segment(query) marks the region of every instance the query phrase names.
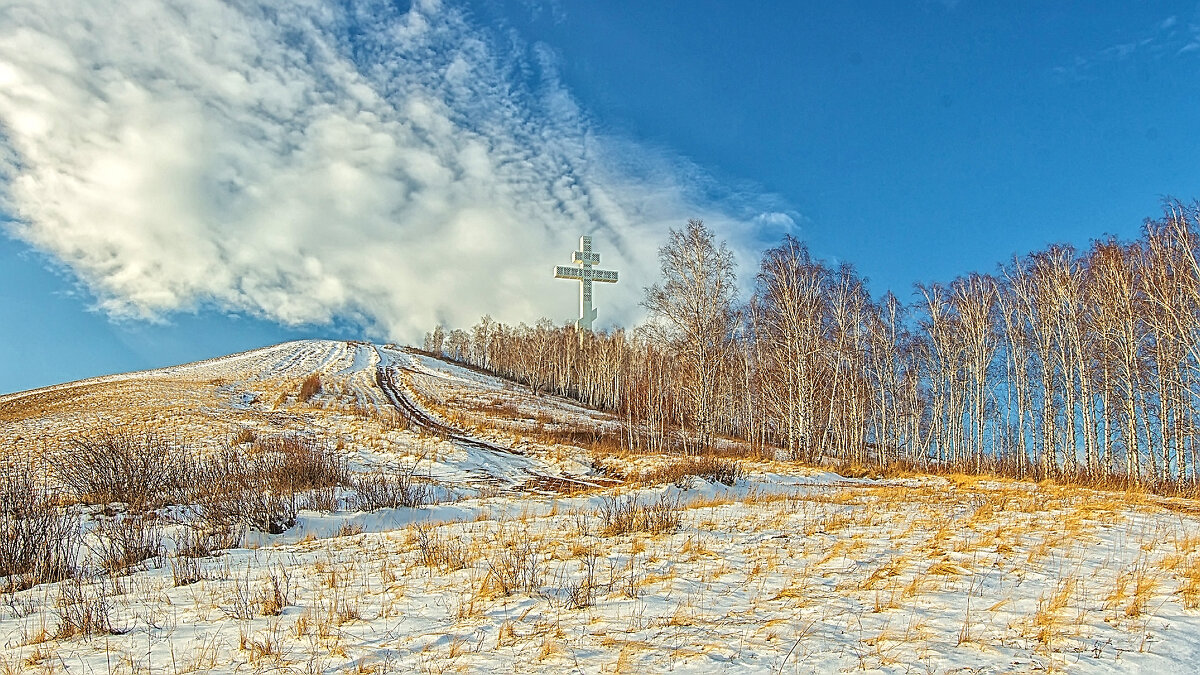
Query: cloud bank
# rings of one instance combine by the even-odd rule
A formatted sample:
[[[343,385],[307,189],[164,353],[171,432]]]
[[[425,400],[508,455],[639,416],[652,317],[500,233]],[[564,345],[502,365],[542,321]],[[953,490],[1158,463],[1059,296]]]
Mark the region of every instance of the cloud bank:
[[[705,217],[735,248],[748,247],[765,221],[743,205],[740,219],[704,201],[694,166],[598,133],[555,75],[553,54],[508,35],[479,28],[460,10],[423,0],[404,12],[383,1],[332,5],[312,0],[273,2],[198,0],[9,0],[0,9],[0,207],[10,217],[9,233],[58,259],[92,291],[99,307],[113,317],[158,320],[178,311],[211,308],[246,313],[291,325],[326,323],[338,317],[358,322],[374,337],[412,341],[435,324],[470,325],[486,312],[508,322],[573,318],[575,289],[550,277],[553,264],[568,263],[579,234],[593,234],[605,267],[621,270],[622,283],[598,291],[601,323],[637,321],[640,290],[657,276],[656,250],[669,227],[679,227],[691,216]]]

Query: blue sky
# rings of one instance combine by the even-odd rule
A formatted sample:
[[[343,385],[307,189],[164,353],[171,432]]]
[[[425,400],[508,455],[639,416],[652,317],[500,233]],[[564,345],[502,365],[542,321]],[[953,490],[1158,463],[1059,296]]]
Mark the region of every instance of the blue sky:
[[[0,6],[0,214],[8,222],[0,253],[0,392],[100,374],[167,365],[310,335],[415,342],[436,322],[467,326],[485,312],[507,322],[573,318],[576,289],[549,276],[554,264],[567,263],[579,233],[593,234],[605,265],[622,271],[622,283],[597,290],[601,325],[636,323],[641,288],[655,281],[655,253],[668,228],[701,216],[736,249],[748,283],[758,252],[789,232],[809,242],[817,256],[855,263],[877,296],[888,289],[908,298],[914,281],[943,281],[1059,241],[1083,246],[1103,233],[1132,238],[1163,197],[1200,198],[1200,3],[839,2],[835,3],[449,2],[262,3],[11,0]]]

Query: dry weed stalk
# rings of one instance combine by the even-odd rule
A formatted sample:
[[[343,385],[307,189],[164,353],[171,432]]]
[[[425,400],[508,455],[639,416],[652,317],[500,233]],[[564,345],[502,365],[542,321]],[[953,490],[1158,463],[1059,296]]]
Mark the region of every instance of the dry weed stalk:
[[[431,479],[417,476],[416,471],[420,460],[412,464],[409,468],[387,472],[381,471],[369,474],[355,476],[350,479],[350,486],[354,489],[356,505],[360,510],[371,511],[383,508],[414,507],[428,505],[436,502],[436,494]]]
[[[113,605],[106,579],[100,579],[93,583],[76,574],[61,584],[59,590],[60,594],[57,607],[59,626],[55,637],[59,639],[74,637],[125,633],[126,629],[117,627],[112,616]]]
[[[80,543],[80,534],[78,521],[58,507],[44,486],[37,485],[32,478],[33,472],[26,467],[7,466],[0,468],[0,592],[11,592],[43,583],[58,581],[74,575]]]
[[[597,513],[602,523],[601,534],[605,536],[616,536],[633,532],[666,533],[675,531],[680,527],[682,519],[681,510],[678,498],[672,499],[663,493],[656,502],[644,503],[635,495],[622,498],[606,497]]]
[[[322,382],[319,373],[311,373],[302,381],[297,394],[297,402],[307,402],[322,391]]]
[[[449,538],[444,536],[438,526],[426,523],[415,525],[413,531],[418,553],[418,563],[427,568],[432,576],[434,570],[449,572],[464,569],[478,559],[479,551],[462,538]]]
[[[344,458],[325,445],[301,436],[289,435],[257,440],[249,452],[229,447],[201,464],[197,481],[206,487],[193,497],[202,506],[204,515],[214,530],[227,530],[237,527],[249,527],[276,534],[294,525],[304,492],[347,485],[348,475]]]
[[[140,515],[127,514],[119,519],[103,521],[94,533],[97,543],[94,553],[101,568],[112,574],[128,574],[140,563],[163,555],[162,533],[159,528]]]
[[[1045,646],[1048,652],[1053,652],[1056,637],[1061,633],[1061,613],[1068,605],[1078,586],[1078,579],[1072,575],[1057,581],[1053,592],[1041,594],[1032,622],[1036,630],[1034,638],[1041,644]]]
[[[502,596],[507,596],[519,593],[534,593],[540,590],[545,577],[545,557],[539,547],[540,542],[535,539],[526,527],[515,533],[501,532],[493,549],[489,551],[486,558],[487,570]]]
[[[149,429],[141,431],[105,431],[95,435],[75,438],[52,458],[53,473],[58,480],[69,489],[75,498],[85,503],[94,504],[124,503],[134,510],[150,509],[178,502],[195,478],[195,467],[190,451],[174,442],[161,438]]]

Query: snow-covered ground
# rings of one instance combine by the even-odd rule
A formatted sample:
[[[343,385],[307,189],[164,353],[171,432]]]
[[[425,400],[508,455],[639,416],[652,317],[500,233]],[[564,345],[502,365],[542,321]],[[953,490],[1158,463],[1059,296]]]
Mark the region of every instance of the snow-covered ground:
[[[835,475],[772,470],[764,466],[733,488],[696,481],[687,486],[625,488],[575,497],[493,496],[425,507],[360,513],[304,513],[295,529],[201,561],[199,582],[175,586],[170,555],[118,581],[98,576],[83,595],[104,596],[116,635],[55,639],[66,611],[61,585],[44,585],[7,597],[0,622],[9,667],[75,672],[235,672],[288,669],[304,672],[520,671],[525,672],[800,672],[841,670],[1022,672],[1056,667],[1099,672],[1188,672],[1200,654],[1200,528],[1192,504],[1162,503],[1059,488],[922,479],[898,483],[843,480]],[[665,532],[606,532],[605,499],[678,504],[679,529]],[[273,583],[286,588],[277,607]]]
[[[612,424],[602,415],[457,366],[406,351],[353,343],[303,342],[169,370],[32,392],[31,396],[93,396],[93,403],[132,392],[152,410],[186,405],[197,430],[205,418],[227,427],[194,442],[219,442],[233,428],[303,432],[341,440],[353,471],[417,462],[450,499],[429,506],[373,510],[302,511],[295,526],[281,534],[248,533],[239,547],[201,558],[178,557],[171,538],[191,517],[185,507],[159,513],[167,550],[124,576],[95,575],[0,596],[0,672],[148,673],[153,672],[822,672],[848,670],[895,672],[1023,672],[1061,668],[1074,672],[1191,672],[1200,655],[1200,504],[1190,501],[968,478],[853,479],[780,463],[746,463],[747,475],[731,487],[693,477],[666,484],[611,484],[594,475],[587,449],[542,443],[536,429]],[[18,396],[0,399],[4,438],[68,428],[56,413],[21,417]],[[390,421],[397,393],[440,423],[487,442],[477,446]],[[552,494],[534,489],[532,478],[549,476],[593,483],[580,493]],[[88,636],[67,634],[83,610],[103,613],[111,630]],[[308,402],[287,398],[310,372],[322,373],[323,392]],[[399,390],[390,394],[375,383],[378,366],[392,371]],[[120,418],[143,413],[105,408],[98,412]],[[70,398],[41,403],[68,411]],[[650,520],[621,520],[637,509]],[[641,465],[676,461],[642,456]]]

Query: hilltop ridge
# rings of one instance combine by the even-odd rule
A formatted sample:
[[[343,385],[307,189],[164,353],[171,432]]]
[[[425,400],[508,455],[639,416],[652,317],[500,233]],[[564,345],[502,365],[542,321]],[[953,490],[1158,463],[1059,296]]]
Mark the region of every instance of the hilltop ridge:
[[[111,429],[134,429],[163,436],[201,451],[222,446],[239,435],[260,436],[299,434],[344,448],[363,467],[426,455],[436,440],[438,462],[426,460],[426,470],[446,478],[493,481],[508,486],[520,485],[534,477],[564,479],[589,472],[583,460],[566,458],[580,449],[547,454],[544,447],[518,439],[537,426],[604,425],[613,421],[607,416],[555,397],[533,396],[528,389],[413,350],[358,341],[299,340],[177,366],[98,377],[0,396],[0,455],[29,454],[35,459],[68,446],[73,440]],[[506,408],[510,412],[495,423],[480,424],[489,406]]]

